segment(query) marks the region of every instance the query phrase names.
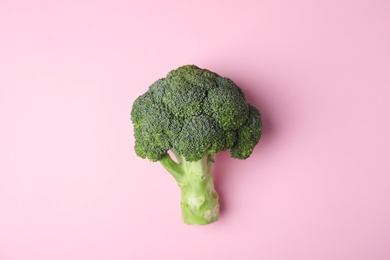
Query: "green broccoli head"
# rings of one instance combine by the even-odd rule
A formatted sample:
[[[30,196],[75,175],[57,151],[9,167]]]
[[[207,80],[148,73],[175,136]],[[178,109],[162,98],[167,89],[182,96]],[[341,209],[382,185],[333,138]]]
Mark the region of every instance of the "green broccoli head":
[[[194,65],[188,65],[169,72],[166,78],[160,79],[151,85],[146,93],[136,99],[133,105],[131,113],[131,119],[134,125],[135,147],[136,154],[143,158],[147,158],[152,161],[160,161],[169,149],[189,161],[197,161],[207,154],[212,154],[230,149],[232,158],[245,159],[249,157],[262,134],[262,126],[260,114],[258,110],[246,102],[243,92],[232,80],[220,76],[208,70],[199,68]]]

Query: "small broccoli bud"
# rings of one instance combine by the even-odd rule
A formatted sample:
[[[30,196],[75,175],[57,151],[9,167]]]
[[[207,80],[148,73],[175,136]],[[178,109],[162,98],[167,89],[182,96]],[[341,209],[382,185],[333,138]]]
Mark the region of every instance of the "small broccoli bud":
[[[214,118],[218,123],[224,130],[236,130],[243,124],[247,117],[248,113],[248,106],[244,98],[241,94],[237,86],[236,89],[231,88],[219,87],[209,91],[206,99],[204,103],[204,110],[206,114]]]
[[[217,142],[218,142],[220,137],[223,136],[223,131],[218,126],[213,119],[204,115],[191,118],[184,126],[176,140],[174,144],[173,149],[179,154],[185,157],[187,161],[196,161],[200,160],[211,147]]]
[[[202,112],[202,102],[206,95],[206,90],[197,87],[193,85],[171,85],[165,95],[163,101],[176,117],[183,119],[190,118],[194,116],[200,115]]]
[[[208,90],[217,87],[217,81],[220,76],[215,73],[205,69],[201,69],[194,65],[186,65],[188,66],[183,66],[169,72],[166,78],[169,85],[174,86],[187,86],[191,85],[201,89]]]
[[[166,80],[164,79],[160,79],[155,82],[149,87],[149,91],[146,93],[151,93],[155,102],[160,103],[158,104],[162,103],[163,99],[165,95],[166,85]]]
[[[237,141],[231,149],[231,157],[239,159],[245,159],[249,157],[253,150],[255,146],[258,142],[262,134],[262,124],[260,114],[258,110],[254,106],[249,105],[249,114],[243,126],[240,127],[237,132]]]

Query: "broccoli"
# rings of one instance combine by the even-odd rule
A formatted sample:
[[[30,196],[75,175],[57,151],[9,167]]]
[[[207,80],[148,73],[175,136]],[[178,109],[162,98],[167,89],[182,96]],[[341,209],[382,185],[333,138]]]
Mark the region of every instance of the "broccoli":
[[[131,112],[131,119],[134,126],[135,148],[136,155],[154,162],[159,161],[166,170],[174,177],[182,191],[181,204],[183,221],[187,224],[194,225],[200,225],[213,223],[219,219],[219,210],[218,195],[214,188],[212,174],[212,167],[216,153],[230,149],[231,158],[245,159],[249,157],[262,134],[262,124],[259,111],[254,107],[246,102],[244,94],[240,88],[230,79],[194,65],[185,65],[169,72],[166,77],[158,80],[151,85],[146,93],[140,96],[134,101]],[[171,158],[168,151],[175,155],[176,161]]]

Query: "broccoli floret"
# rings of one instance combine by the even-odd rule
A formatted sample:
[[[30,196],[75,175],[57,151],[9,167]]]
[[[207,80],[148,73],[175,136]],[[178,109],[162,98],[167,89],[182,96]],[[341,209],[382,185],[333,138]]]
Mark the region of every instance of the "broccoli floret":
[[[188,224],[208,224],[219,220],[219,210],[218,195],[214,189],[211,168],[214,162],[214,155],[220,151],[230,150],[232,158],[245,159],[250,156],[262,133],[262,126],[260,113],[256,108],[246,102],[244,94],[240,88],[229,78],[222,77],[215,73],[198,67],[194,65],[187,65],[171,71],[166,78],[159,79],[150,86],[148,91],[134,101],[131,113],[131,119],[134,125],[135,147],[136,154],[151,161],[159,161],[172,175],[176,180],[182,191],[181,207],[184,222]],[[175,155],[177,163],[168,154],[169,150]]]
[[[260,138],[262,133],[261,131],[262,127],[262,124],[259,111],[251,105],[249,105],[249,113],[247,118],[245,122],[237,131],[237,140],[230,150],[231,154],[231,157],[239,159],[245,159],[249,157]]]
[[[209,90],[207,97],[204,101],[204,113],[214,118],[219,125],[225,130],[236,130],[243,124],[247,117],[248,113],[248,106],[246,102],[244,97],[238,89],[238,87],[234,88],[228,88],[223,85],[221,85],[217,88]]]
[[[189,119],[182,129],[179,135],[177,136],[176,141],[173,146],[173,150],[177,153],[182,156],[188,161],[197,161],[201,160],[206,153],[210,153],[210,149],[218,150],[222,150],[224,147],[223,138],[222,138],[224,134],[222,129],[217,125],[214,119],[208,116],[200,115],[201,116],[196,116]]]

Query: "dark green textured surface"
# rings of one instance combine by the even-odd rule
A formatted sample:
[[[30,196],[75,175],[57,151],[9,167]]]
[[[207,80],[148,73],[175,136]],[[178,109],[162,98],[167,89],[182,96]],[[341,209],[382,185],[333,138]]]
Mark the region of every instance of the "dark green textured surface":
[[[182,195],[181,201],[182,215],[185,223],[193,225],[200,225],[213,223],[219,219],[219,210],[218,195],[214,189],[211,169],[214,162],[214,154],[230,149],[232,158],[245,159],[250,156],[262,133],[262,125],[260,113],[256,108],[246,102],[243,91],[230,79],[222,77],[215,73],[205,69],[201,69],[194,65],[186,65],[168,73],[167,77],[158,80],[152,84],[147,92],[136,99],[132,106],[131,117],[134,126],[135,146],[135,151],[138,156],[154,161],[160,161],[176,180],[181,189]],[[168,153],[169,149],[176,155],[177,162],[173,161]]]

